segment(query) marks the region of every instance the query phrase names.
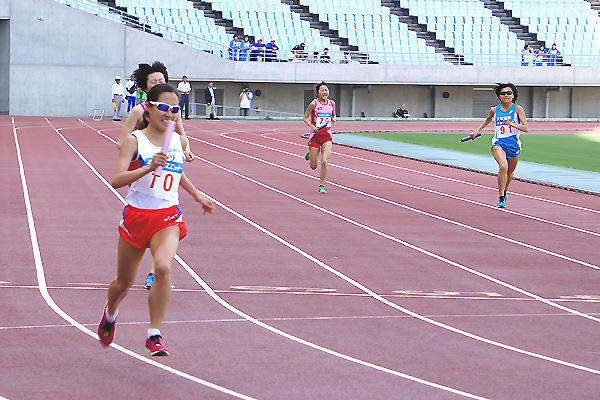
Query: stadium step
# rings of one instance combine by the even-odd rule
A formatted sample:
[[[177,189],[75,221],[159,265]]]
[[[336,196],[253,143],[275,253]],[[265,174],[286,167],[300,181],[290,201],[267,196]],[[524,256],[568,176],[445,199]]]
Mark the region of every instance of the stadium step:
[[[512,15],[512,11],[505,9],[503,3],[493,0],[480,0],[484,3],[484,7],[492,11],[492,15],[499,18],[502,24],[506,25],[510,31],[516,34],[518,38],[526,42],[527,44],[537,46],[545,45],[545,42],[538,40],[536,33],[530,32],[527,26],[521,24],[520,18],[514,17]]]
[[[253,35],[248,34],[244,33],[244,28],[234,26],[234,24],[232,20],[223,17],[222,12],[217,10],[213,10],[210,2],[199,0],[188,0],[193,4],[194,8],[202,11],[206,17],[214,19],[216,25],[223,26],[228,34],[232,35],[237,35],[240,37],[248,36],[251,42],[254,43],[255,39]]]
[[[412,16],[407,8],[402,7],[399,0],[381,0],[381,5],[389,8],[391,13],[398,16],[400,21],[405,24],[409,30],[416,32],[418,38],[424,39],[427,45],[434,48],[436,53],[441,53],[446,61],[456,65],[472,65],[464,61],[464,56],[456,53],[454,48],[448,47],[446,46],[444,41],[437,39],[435,33],[428,31],[427,26],[418,22],[418,17]]]
[[[591,4],[591,8],[597,11],[599,14],[600,16],[600,0],[584,0]]]
[[[128,13],[126,7],[117,6],[115,0],[98,0],[98,3],[103,4],[109,7],[109,13],[119,14],[122,22],[127,26],[149,33],[162,37],[161,33],[152,32],[150,25],[145,24],[140,22],[139,17]]]
[[[300,19],[310,22],[310,27],[318,30],[321,36],[330,38],[330,42],[339,46],[342,51],[352,51],[352,58],[359,61],[368,60],[368,55],[365,53],[358,53],[358,46],[350,44],[348,38],[340,36],[339,31],[329,27],[329,23],[327,22],[320,21],[319,15],[311,12],[308,6],[300,4],[300,0],[280,0],[281,3],[289,5],[292,12],[299,14]]]

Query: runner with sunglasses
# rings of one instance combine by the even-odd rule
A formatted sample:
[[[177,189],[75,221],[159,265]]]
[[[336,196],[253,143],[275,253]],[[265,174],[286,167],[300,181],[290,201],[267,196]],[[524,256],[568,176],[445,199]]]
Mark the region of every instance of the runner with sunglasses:
[[[146,92],[150,91],[156,84],[165,84],[168,80],[168,73],[163,63],[156,61],[151,65],[147,64],[140,64],[133,74],[137,87]],[[124,125],[117,142],[117,146],[120,150],[126,138],[135,130],[140,130],[146,128],[148,124],[147,102],[142,102],[133,108],[130,112]],[[174,112],[176,124],[175,131],[184,138],[184,152],[186,161],[191,162],[195,157],[190,148],[189,142],[184,129],[179,108]],[[145,289],[150,289],[154,280],[154,271],[151,269],[147,275],[144,285]]]
[[[478,135],[490,122],[494,121],[495,131],[492,140],[492,145],[491,150],[494,158],[499,165],[498,180],[499,198],[497,206],[501,208],[506,207],[507,197],[507,189],[513,177],[513,174],[517,166],[522,148],[520,137],[521,132],[527,133],[529,129],[524,110],[520,105],[516,104],[516,100],[518,96],[518,91],[514,84],[510,83],[499,83],[495,88],[495,93],[500,100],[500,104],[491,108],[488,116],[478,129],[470,135],[474,140]]]
[[[150,315],[150,324],[145,345],[147,352],[153,356],[168,356],[169,351],[162,341],[160,329],[170,299],[171,285],[171,265],[181,239],[185,237],[187,230],[179,205],[178,188],[180,184],[206,212],[213,213],[214,205],[209,199],[200,193],[183,173],[184,156],[183,149],[184,137],[172,134],[166,155],[161,150],[170,120],[174,120],[179,108],[179,100],[176,89],[166,84],[157,84],[148,93],[148,109],[149,125],[144,129],[135,131],[123,141],[116,167],[111,183],[115,189],[129,185],[125,206],[119,228],[118,259],[117,275],[108,288],[108,299],[98,329],[99,338],[102,345],[109,346],[113,341],[119,304],[126,296],[135,279],[137,270],[147,247],[151,250],[156,279],[149,293],[148,304]],[[159,166],[163,168],[160,175],[152,174]],[[133,160],[137,168],[129,168]]]

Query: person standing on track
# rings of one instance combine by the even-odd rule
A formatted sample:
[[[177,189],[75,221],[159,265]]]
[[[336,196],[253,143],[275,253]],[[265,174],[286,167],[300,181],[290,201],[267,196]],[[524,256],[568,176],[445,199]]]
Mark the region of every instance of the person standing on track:
[[[310,103],[304,115],[304,121],[311,130],[308,143],[309,149],[305,156],[305,160],[310,161],[310,166],[313,170],[317,169],[319,153],[321,153],[321,163],[319,193],[327,193],[324,186],[327,177],[328,165],[328,160],[332,150],[332,142],[331,127],[336,121],[335,102],[329,99],[329,90],[326,83],[323,81],[315,86],[316,99]]]
[[[522,144],[520,138],[520,132],[527,133],[529,129],[524,110],[520,105],[516,104],[516,100],[518,96],[518,91],[515,85],[511,83],[499,83],[495,88],[495,92],[501,103],[496,106],[491,108],[488,116],[478,129],[472,133],[471,137],[475,138],[490,122],[494,121],[495,131],[492,140],[492,145],[491,150],[494,158],[499,165],[498,180],[499,198],[497,206],[501,208],[506,207],[507,197],[507,189],[513,177],[513,174],[517,166],[522,148]]]
[[[162,341],[160,329],[170,299],[171,283],[171,265],[181,239],[186,236],[187,228],[179,208],[178,186],[182,186],[203,208],[205,213],[214,211],[214,204],[197,189],[183,173],[184,156],[183,151],[184,137],[173,134],[166,154],[161,151],[169,122],[178,115],[179,101],[176,89],[166,84],[157,84],[148,93],[148,107],[149,125],[144,129],[135,131],[123,141],[111,183],[115,189],[130,185],[126,199],[126,205],[119,228],[118,259],[117,275],[108,288],[108,299],[98,329],[98,335],[102,346],[108,346],[113,342],[119,304],[126,296],[135,279],[136,273],[146,248],[150,248],[152,254],[156,280],[149,293],[148,300],[150,323],[145,344],[146,350],[151,356],[169,356],[169,351]],[[152,174],[160,165],[163,169],[160,176]],[[138,168],[131,170],[130,165],[134,160]]]
[[[156,60],[152,65],[146,64],[139,64],[137,69],[133,73],[137,87],[145,92],[149,92],[156,84],[165,84],[168,80],[168,75],[165,65]],[[147,114],[148,103],[144,101],[133,108],[129,114],[118,139],[117,146],[120,150],[127,137],[135,130],[140,130],[148,127],[148,112]],[[181,109],[175,115],[176,124],[175,131],[184,138],[184,152],[186,161],[191,162],[195,157],[190,148],[189,141],[185,133],[181,116]],[[144,285],[146,289],[150,289],[154,280],[154,271],[151,269],[147,275]]]

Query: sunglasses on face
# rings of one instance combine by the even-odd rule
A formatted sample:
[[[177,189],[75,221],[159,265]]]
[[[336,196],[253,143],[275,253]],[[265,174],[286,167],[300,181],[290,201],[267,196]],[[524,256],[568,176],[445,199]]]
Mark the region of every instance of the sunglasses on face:
[[[500,95],[511,95],[514,93],[511,91],[507,91],[503,92],[500,92]]]
[[[172,106],[169,105],[165,103],[150,101],[150,104],[152,104],[156,106],[158,110],[165,112],[171,110],[173,114],[174,114],[178,113],[180,108],[178,105]]]

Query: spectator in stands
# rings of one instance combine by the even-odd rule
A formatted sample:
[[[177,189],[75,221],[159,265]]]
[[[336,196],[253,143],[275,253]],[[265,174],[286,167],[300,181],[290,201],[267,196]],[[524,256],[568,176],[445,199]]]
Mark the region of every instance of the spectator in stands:
[[[319,63],[319,55],[318,51],[314,51],[310,57],[309,56],[308,62],[311,63]]]
[[[278,61],[277,54],[277,50],[278,52],[279,48],[275,43],[275,40],[273,39],[272,38],[271,42],[266,45],[265,60],[265,61],[269,62]]]
[[[213,82],[209,82],[205,91],[206,113],[206,119],[218,119],[216,109],[216,98],[214,93]]]
[[[239,39],[237,35],[234,35],[234,36],[229,45],[229,50],[228,48],[229,54],[229,59],[235,61],[239,60],[238,59],[238,55],[240,48],[240,43]]]
[[[343,55],[343,57],[340,61],[340,64],[349,64],[351,61],[350,53],[347,51],[345,51]]]
[[[548,59],[547,65],[550,66],[554,66],[558,64],[559,58],[561,55],[560,51],[557,48],[556,43],[552,44],[551,48],[548,52],[547,60]]]
[[[249,39],[248,35],[244,36],[244,40],[240,43],[239,58],[238,56],[239,61],[247,61],[249,49],[253,46],[252,45],[249,40]]]
[[[187,80],[187,76],[184,75],[181,82],[177,85],[177,91],[179,94],[179,102],[180,108],[182,115],[184,112],[185,107],[185,119],[189,121],[189,97],[191,90],[191,85]]]
[[[397,118],[406,119],[410,117],[411,116],[408,110],[407,109],[405,104],[403,104],[402,103],[401,108],[397,109],[395,113],[394,112],[394,117]]]
[[[253,97],[253,94],[248,87],[244,87],[243,91],[240,94],[240,115],[243,115],[244,117],[248,116],[248,111],[250,110],[251,106],[251,101]]]
[[[135,107],[136,103],[136,87],[134,75],[132,74],[126,83],[126,98],[128,102],[127,110],[128,114],[132,108]]]
[[[320,57],[320,62],[323,63],[331,63],[331,58],[328,52],[329,50],[328,48],[324,48],[323,52]]]
[[[539,49],[535,51],[535,65],[538,66],[543,66],[544,64],[547,60],[546,58],[548,53],[546,49],[542,44]]]
[[[113,120],[116,121],[120,121],[120,111],[122,103],[124,103],[125,95],[125,90],[124,86],[120,83],[121,81],[121,77],[116,75],[115,82],[111,88],[113,107],[114,111]]]
[[[259,57],[262,61],[264,61],[265,53],[266,46],[262,43],[262,39],[259,39],[257,43],[254,44],[250,53],[250,61],[258,61]]]
[[[533,52],[529,44],[525,44],[523,49],[521,52],[521,65],[524,66],[528,66],[532,64]]]
[[[295,55],[295,58],[301,61],[307,60],[308,56],[305,50],[305,43],[301,43],[293,47],[292,51]]]

